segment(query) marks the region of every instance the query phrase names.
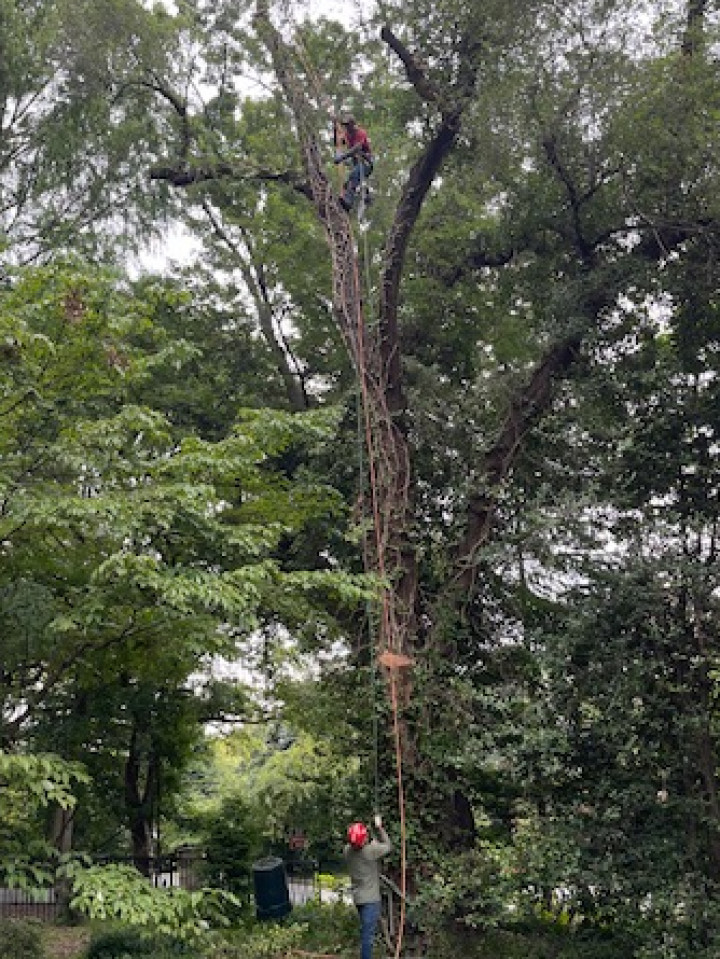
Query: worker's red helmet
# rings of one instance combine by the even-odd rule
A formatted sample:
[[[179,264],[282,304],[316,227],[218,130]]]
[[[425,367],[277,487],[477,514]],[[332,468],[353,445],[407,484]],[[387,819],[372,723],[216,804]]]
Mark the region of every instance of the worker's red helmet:
[[[368,831],[366,826],[361,822],[354,822],[348,828],[348,840],[353,847],[358,849],[365,845],[368,839]]]

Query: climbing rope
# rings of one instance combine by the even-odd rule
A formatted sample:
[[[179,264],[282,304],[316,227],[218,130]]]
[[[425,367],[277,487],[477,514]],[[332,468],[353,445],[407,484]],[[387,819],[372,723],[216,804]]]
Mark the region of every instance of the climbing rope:
[[[397,670],[411,664],[410,659],[398,652],[392,651],[397,635],[395,619],[390,597],[380,519],[379,487],[371,404],[369,397],[367,370],[365,366],[365,325],[361,296],[356,297],[357,308],[357,326],[359,370],[368,459],[377,569],[382,583],[381,622],[380,641],[385,647],[378,660],[389,670],[390,682],[390,696],[393,724],[400,833],[401,838],[400,845],[401,862],[400,871],[400,912],[395,950],[396,959],[401,955],[405,923],[405,909],[407,890],[407,852],[401,730],[400,726],[397,687]],[[356,253],[353,258],[355,288],[360,292],[361,286]],[[376,738],[375,749],[377,755],[378,743]],[[365,187],[361,178],[361,188]]]
[[[407,503],[408,467],[404,445],[396,443],[397,429],[387,405],[387,386],[378,329],[373,337],[367,339],[357,247],[350,222],[342,213],[337,197],[329,187],[317,134],[316,118],[305,91],[278,52],[282,47],[300,60],[320,105],[329,102],[300,35],[296,32],[296,43],[292,49],[284,42],[269,20],[268,5],[259,1],[255,21],[264,29],[279,79],[290,101],[298,125],[302,148],[314,200],[326,227],[333,261],[334,301],[340,308],[339,325],[355,363],[359,382],[370,497],[370,510],[374,535],[371,554],[369,537],[365,537],[364,557],[366,569],[377,572],[381,583],[378,638],[376,643],[370,634],[370,648],[380,650],[377,660],[387,669],[395,755],[400,826],[400,916],[395,953],[396,959],[401,955],[405,918],[405,905],[407,878],[407,853],[401,729],[398,678],[400,670],[411,665],[411,660],[402,653],[403,628],[408,622],[408,611],[399,609],[393,579],[402,572],[400,549],[390,538],[394,530],[393,519],[402,515]],[[367,228],[364,241],[367,297],[370,303],[371,290]],[[362,211],[364,217],[364,184],[361,177]],[[378,741],[375,730],[375,749],[377,755]]]
[[[380,808],[379,763],[378,678],[378,666],[376,654],[376,630],[373,612],[374,605],[369,597],[365,605],[366,623],[370,661],[370,679],[372,692],[371,709],[373,784],[373,807],[376,811]],[[359,522],[364,531],[366,521],[367,471],[365,460],[366,443],[364,434],[363,405],[359,378],[356,393],[357,452],[359,504],[360,510]],[[367,550],[367,538],[363,533],[363,566],[366,571],[372,567]]]
[[[403,770],[402,743],[397,686],[397,673],[399,669],[410,665],[411,661],[397,650],[399,630],[391,598],[386,561],[386,544],[382,533],[380,493],[381,480],[379,475],[382,464],[378,453],[376,431],[379,424],[373,421],[372,410],[380,410],[386,428],[392,425],[381,383],[375,384],[375,403],[371,403],[369,378],[366,363],[367,350],[365,339],[366,323],[356,245],[353,241],[352,260],[356,294],[357,344],[358,376],[360,384],[365,433],[365,447],[368,452],[368,466],[377,571],[382,583],[380,633],[378,645],[383,649],[378,659],[388,669],[396,771],[400,837],[400,911],[395,949],[396,959],[401,955],[404,932],[407,888],[407,851]],[[363,256],[365,271],[365,300],[369,305],[372,300],[368,230],[364,219],[366,211],[366,182],[364,166],[361,161],[360,172],[358,216],[364,243]],[[375,765],[378,766],[379,732],[376,726],[374,732]],[[345,308],[351,313],[352,305],[345,301]],[[376,784],[376,803],[379,789]]]

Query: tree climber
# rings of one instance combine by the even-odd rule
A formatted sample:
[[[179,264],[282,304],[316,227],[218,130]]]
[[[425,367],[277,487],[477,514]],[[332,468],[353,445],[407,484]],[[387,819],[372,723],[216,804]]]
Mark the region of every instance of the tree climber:
[[[373,942],[381,910],[380,877],[379,860],[391,851],[392,844],[383,826],[381,815],[375,815],[374,824],[378,838],[370,840],[368,828],[361,822],[355,822],[348,827],[348,842],[343,851],[350,878],[353,901],[357,908],[361,929],[361,959],[372,959]]]
[[[348,213],[353,207],[356,192],[362,181],[366,182],[374,167],[371,145],[366,130],[356,125],[355,118],[348,114],[340,118],[340,123],[344,130],[346,145],[345,149],[338,151],[336,142],[336,151],[334,159],[335,164],[346,162],[350,164],[350,171],[343,187],[343,194],[340,199],[340,203]],[[371,199],[369,189],[365,184],[365,204],[369,203]]]

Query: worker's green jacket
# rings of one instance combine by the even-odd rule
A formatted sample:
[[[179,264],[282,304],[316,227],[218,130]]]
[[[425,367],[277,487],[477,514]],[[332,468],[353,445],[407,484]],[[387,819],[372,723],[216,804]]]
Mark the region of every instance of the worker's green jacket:
[[[349,844],[345,846],[344,855],[351,881],[351,891],[355,905],[362,905],[373,902],[379,902],[381,898],[380,889],[380,871],[379,860],[390,852],[393,845],[384,829],[378,829],[379,841],[374,839],[359,849],[353,847]]]

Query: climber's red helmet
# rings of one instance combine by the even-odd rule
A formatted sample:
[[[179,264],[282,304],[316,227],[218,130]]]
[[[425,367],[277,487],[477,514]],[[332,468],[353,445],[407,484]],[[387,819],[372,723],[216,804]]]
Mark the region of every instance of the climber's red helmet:
[[[353,822],[348,828],[347,834],[349,842],[353,848],[360,849],[368,842],[368,831],[366,826],[361,822]]]

